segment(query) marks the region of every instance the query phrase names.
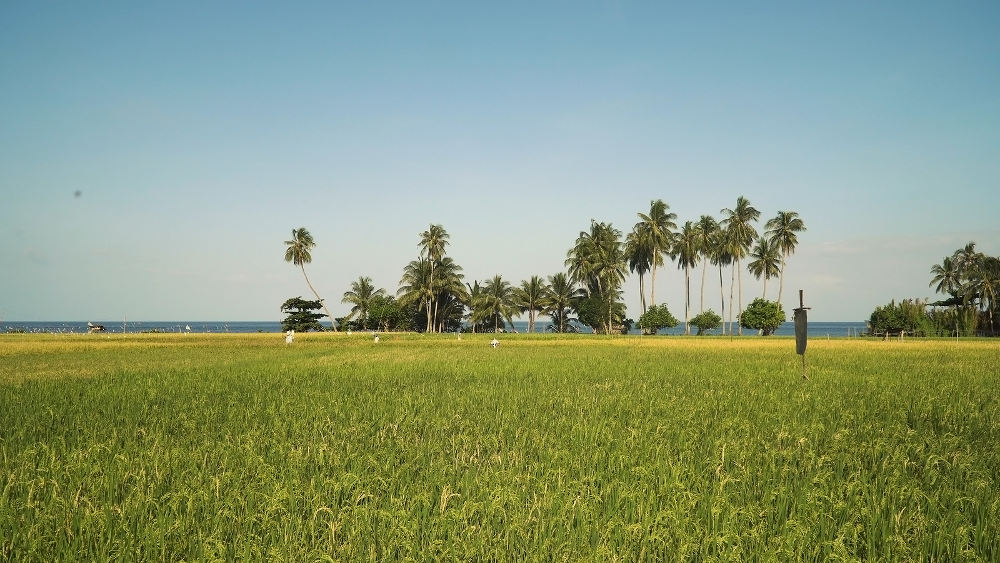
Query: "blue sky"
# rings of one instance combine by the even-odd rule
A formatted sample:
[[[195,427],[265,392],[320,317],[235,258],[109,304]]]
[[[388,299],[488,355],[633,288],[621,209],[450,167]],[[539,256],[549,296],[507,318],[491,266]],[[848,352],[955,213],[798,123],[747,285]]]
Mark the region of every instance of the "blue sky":
[[[309,276],[336,315],[346,311],[339,298],[361,274],[394,292],[404,265],[417,255],[418,234],[435,222],[451,233],[450,253],[471,280],[501,275],[513,282],[562,270],[566,251],[593,217],[628,232],[652,199],[663,198],[682,221],[719,213],[744,194],[768,219],[779,210],[798,210],[808,227],[786,269],[785,308],[800,287],[819,321],[862,320],[890,298],[931,297],[929,267],[972,239],[988,254],[1000,255],[1000,35],[1000,5],[994,2],[802,3],[438,3],[70,3],[4,2],[0,6],[0,316],[9,320],[263,320],[279,318],[278,307],[287,297],[309,294],[299,271],[281,259],[292,228],[306,226],[317,241]],[[683,275],[671,265],[658,277],[657,298],[683,315]],[[637,279],[625,286],[630,317],[639,315]],[[761,284],[744,273],[744,302],[760,295]],[[709,277],[707,304],[718,311],[718,288]]]

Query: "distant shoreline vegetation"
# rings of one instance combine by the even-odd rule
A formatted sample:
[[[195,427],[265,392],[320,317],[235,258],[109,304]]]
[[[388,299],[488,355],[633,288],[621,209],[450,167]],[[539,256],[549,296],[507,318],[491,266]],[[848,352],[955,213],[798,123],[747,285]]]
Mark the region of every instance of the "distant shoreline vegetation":
[[[192,334],[226,333],[239,334],[262,333],[282,333],[280,321],[209,321],[187,322],[165,321],[129,321],[126,325],[126,334],[178,334],[188,332]],[[87,321],[6,321],[0,324],[0,334],[88,334]],[[835,338],[862,336],[865,332],[867,324],[863,321],[830,322],[810,321],[810,337]],[[104,321],[105,331],[93,335],[122,335],[122,323]],[[514,321],[513,328],[516,333],[512,333],[509,326],[504,333],[510,335],[527,334],[528,321]],[[785,322],[776,331],[775,336],[790,336],[794,334],[792,322]],[[666,336],[683,336],[683,325],[670,329],[661,330],[658,334]],[[627,335],[636,336],[642,334],[640,329],[634,328]],[[581,334],[593,334],[588,327],[582,327]],[[719,331],[709,331],[708,335],[720,336]],[[757,336],[756,331],[750,331],[746,336]],[[371,331],[351,331],[356,334],[361,333],[367,334]],[[470,332],[470,327],[464,327],[465,332]],[[184,329],[190,325],[190,332]]]
[[[321,315],[311,312],[322,308],[331,322],[330,330],[370,330],[438,333],[465,330],[498,333],[515,326],[513,319],[527,317],[527,332],[581,332],[583,327],[600,334],[629,334],[637,326],[647,335],[680,325],[666,303],[656,301],[657,271],[672,261],[684,273],[683,334],[690,334],[693,325],[699,335],[715,332],[742,335],[743,328],[771,330],[774,319],[768,319],[767,327],[741,323],[744,307],[742,276],[744,267],[764,284],[758,307],[773,303],[784,318],[780,304],[787,261],[798,245],[797,235],[807,229],[796,211],[779,211],[757,231],[761,212],[741,195],[733,208],[720,209],[721,220],[705,214],[679,224],[669,205],[661,199],[651,201],[648,212],[639,212],[631,231],[626,234],[610,223],[591,219],[589,228],[581,231],[565,255],[563,270],[547,276],[533,275],[516,285],[497,274],[489,279],[466,281],[462,267],[446,254],[451,237],[441,224],[432,224],[419,235],[417,258],[405,265],[395,294],[374,286],[370,277],[361,275],[343,295],[341,302],[352,306],[348,315],[333,319],[305,272],[305,264],[311,263],[316,242],[305,227],[294,229],[285,244],[284,261],[299,267],[315,302],[291,296],[280,309],[287,315],[281,324],[290,330],[314,330]],[[638,276],[641,310],[630,319],[623,298],[623,288],[630,272]],[[718,270],[718,313],[705,303],[708,292],[714,293],[715,266]],[[777,301],[767,302],[767,281],[778,278]],[[698,297],[697,313],[693,312],[692,276]],[[550,323],[535,326],[538,316],[549,316]],[[725,268],[729,278],[727,299]],[[709,263],[713,268],[709,286]]]

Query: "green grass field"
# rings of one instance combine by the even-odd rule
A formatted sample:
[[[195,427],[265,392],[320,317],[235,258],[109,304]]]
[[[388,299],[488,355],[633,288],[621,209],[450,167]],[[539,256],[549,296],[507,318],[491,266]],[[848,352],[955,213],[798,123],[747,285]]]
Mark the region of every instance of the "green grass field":
[[[0,335],[0,560],[128,559],[159,560],[641,560],[1000,560],[1000,341],[921,341],[813,340],[808,351],[810,380],[804,382],[792,339],[507,336],[496,351],[488,346],[491,336],[387,335],[376,346],[367,335],[304,334],[285,347],[282,335],[129,335]]]

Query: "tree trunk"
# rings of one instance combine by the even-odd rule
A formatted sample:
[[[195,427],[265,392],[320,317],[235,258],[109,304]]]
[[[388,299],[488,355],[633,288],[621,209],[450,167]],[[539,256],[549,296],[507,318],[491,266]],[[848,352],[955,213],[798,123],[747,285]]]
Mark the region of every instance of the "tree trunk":
[[[742,336],[742,325],[738,318],[743,313],[742,304],[742,270],[741,261],[737,260],[738,270],[739,270],[738,279],[738,302],[739,312],[737,315],[738,326],[737,327],[737,334]]]
[[[704,313],[704,305],[705,283],[707,267],[708,262],[707,258],[703,260],[703,268],[701,285],[700,304],[700,313]]]
[[[652,264],[651,273],[650,305],[654,306],[657,304],[655,298],[656,267],[655,260],[656,257],[654,253]]]
[[[685,334],[690,336],[690,313],[689,315],[690,307],[690,285],[689,266],[685,263],[685,281],[686,285],[685,308]]]
[[[308,286],[313,293],[321,304],[329,319],[331,323],[331,327],[333,331],[337,331],[336,323],[325,304],[324,300],[320,298],[318,294],[312,285],[304,269],[304,263],[299,262],[300,268],[303,274]]]
[[[645,296],[644,280],[644,276],[640,269],[639,275],[640,289],[640,297],[643,314],[647,311],[647,304]]]
[[[720,316],[722,320],[722,328],[723,326],[722,334],[725,335],[725,318],[726,310],[725,305],[724,288],[723,273],[723,269],[721,260],[719,264],[720,284],[720,307],[721,311]]]
[[[729,333],[731,337],[733,334],[733,302],[735,281],[736,271],[736,263],[734,260],[731,264],[731,278],[729,302]]]
[[[785,267],[785,261],[786,255],[783,251],[782,255],[781,266],[781,270],[779,273],[779,284],[778,303],[781,303],[783,287],[783,278]]]

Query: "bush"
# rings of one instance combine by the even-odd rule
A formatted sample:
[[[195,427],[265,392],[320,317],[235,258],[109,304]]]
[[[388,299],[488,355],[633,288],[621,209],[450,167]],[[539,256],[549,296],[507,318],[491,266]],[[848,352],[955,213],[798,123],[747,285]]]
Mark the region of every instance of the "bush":
[[[703,335],[706,331],[716,329],[720,327],[723,319],[711,309],[701,313],[690,320],[690,324],[698,328],[697,335]]]
[[[786,316],[780,303],[774,302],[761,298],[757,298],[743,311],[739,318],[740,324],[744,328],[760,330],[764,336],[773,334],[777,328],[786,320]]]
[[[678,325],[679,321],[670,312],[666,304],[660,305],[653,305],[648,308],[646,312],[641,315],[637,324],[638,327],[648,334],[654,334],[663,328],[672,328]]]

